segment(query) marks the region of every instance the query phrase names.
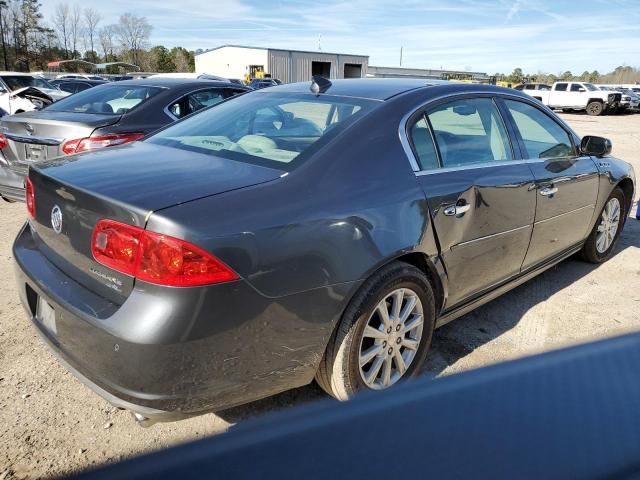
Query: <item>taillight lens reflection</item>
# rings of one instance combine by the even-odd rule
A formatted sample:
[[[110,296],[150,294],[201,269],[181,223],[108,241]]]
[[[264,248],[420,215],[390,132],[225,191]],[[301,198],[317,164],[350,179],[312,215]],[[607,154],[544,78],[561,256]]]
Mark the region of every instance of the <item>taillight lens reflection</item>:
[[[128,133],[124,134],[112,134],[90,137],[69,140],[64,143],[62,147],[63,153],[68,154],[78,153],[103,148],[120,145],[142,139],[145,135],[142,133]]]
[[[35,219],[35,193],[32,181],[29,177],[26,177],[25,182],[25,197],[27,209],[29,216],[33,219]]]
[[[93,256],[98,262],[108,267],[147,282],[163,285],[181,287],[213,284],[235,280],[239,278],[230,268],[212,255],[196,246],[182,240],[152,232],[111,220],[100,220],[94,229],[92,243]]]

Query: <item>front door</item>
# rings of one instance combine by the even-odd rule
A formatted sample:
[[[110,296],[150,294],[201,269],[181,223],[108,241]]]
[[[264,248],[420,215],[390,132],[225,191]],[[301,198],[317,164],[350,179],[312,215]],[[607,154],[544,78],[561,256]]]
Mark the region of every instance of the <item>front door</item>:
[[[589,156],[580,156],[574,143],[572,133],[536,105],[524,101],[505,99],[504,104],[512,120],[523,151],[523,157],[527,158],[535,178],[537,203],[534,228],[530,247],[523,265],[524,270],[564,252],[574,247],[586,238],[595,207],[598,193],[598,171],[595,163]]]
[[[525,256],[531,235],[535,206],[534,178],[527,164],[516,159],[505,124],[493,99],[489,97],[468,97],[459,100],[447,101],[428,108],[423,115],[416,118],[409,131],[419,167],[418,179],[426,195],[448,278],[448,296],[445,307],[450,308],[518,274]]]

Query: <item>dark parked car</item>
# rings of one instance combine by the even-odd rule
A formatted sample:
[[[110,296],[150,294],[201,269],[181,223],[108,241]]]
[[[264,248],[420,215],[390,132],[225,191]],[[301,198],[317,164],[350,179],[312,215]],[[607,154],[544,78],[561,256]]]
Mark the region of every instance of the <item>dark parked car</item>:
[[[249,86],[254,89],[261,89],[280,85],[283,83],[277,79],[267,78],[261,79],[255,79],[250,82]]]
[[[68,97],[42,110],[8,116],[0,119],[0,146],[2,158],[0,162],[0,195],[7,200],[24,200],[24,179],[29,165],[64,155],[123,144],[136,140],[157,129],[198,110],[218,103],[236,94],[248,91],[247,87],[219,81],[159,78],[116,82],[108,82]]]
[[[32,322],[64,364],[96,392],[147,422],[231,407],[316,381],[330,394],[345,400],[361,389],[382,390],[417,374],[427,355],[434,328],[451,321],[579,252],[587,260],[598,264],[610,258],[633,201],[634,173],[630,164],[608,156],[612,143],[600,137],[579,137],[550,110],[522,92],[490,86],[404,80],[349,80],[320,85],[294,84],[251,92],[170,126],[140,142],[50,162],[31,168],[27,182],[27,207],[30,219],[17,236],[13,250],[21,299]]]
[[[95,86],[101,85],[108,82],[105,80],[90,80],[78,78],[79,79],[69,79],[65,78],[61,79],[50,80],[49,83],[54,86],[60,90],[73,94],[82,91],[86,90]]]
[[[514,87],[514,89],[521,91],[524,90],[551,90],[551,86],[547,84],[541,83],[524,83],[526,84],[521,84]]]

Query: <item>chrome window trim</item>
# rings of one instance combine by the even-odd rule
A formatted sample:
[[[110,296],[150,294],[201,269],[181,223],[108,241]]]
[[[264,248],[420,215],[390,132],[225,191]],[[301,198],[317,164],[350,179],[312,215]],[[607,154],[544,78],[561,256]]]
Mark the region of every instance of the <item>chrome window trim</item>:
[[[469,170],[493,167],[502,166],[520,165],[524,164],[539,163],[543,163],[547,161],[552,161],[555,159],[530,159],[526,160],[499,161],[489,162],[485,162],[452,167],[446,167],[428,170],[421,170],[413,173],[417,176],[423,176],[441,173],[452,172],[464,170]]]
[[[519,95],[506,92],[484,91],[479,91],[475,92],[470,92],[451,94],[444,94],[430,99],[422,103],[405,114],[400,121],[398,132],[399,137],[402,147],[415,175],[420,176],[444,172],[505,165],[516,165],[526,163],[538,163],[553,160],[553,158],[539,159],[530,159],[514,160],[502,162],[486,162],[456,167],[443,167],[435,169],[425,170],[420,169],[419,163],[413,152],[407,131],[409,119],[421,110],[425,110],[430,104],[446,99],[450,98],[454,100],[461,97],[478,97],[489,96],[493,99],[507,97],[514,100],[529,104],[535,108],[538,108],[533,98],[525,98]],[[550,118],[558,123],[571,137],[579,138],[567,124],[560,118],[556,119]],[[431,136],[433,140],[433,133],[429,128]],[[436,148],[436,153],[439,158],[439,153]]]

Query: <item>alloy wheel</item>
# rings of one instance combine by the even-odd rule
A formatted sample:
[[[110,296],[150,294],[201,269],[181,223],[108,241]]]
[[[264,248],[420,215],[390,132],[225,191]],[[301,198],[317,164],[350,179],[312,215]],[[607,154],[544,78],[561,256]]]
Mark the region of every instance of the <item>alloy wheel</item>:
[[[603,210],[600,223],[597,228],[596,245],[596,249],[601,255],[608,250],[612,244],[614,240],[619,227],[621,211],[619,200],[614,197],[609,199]]]
[[[416,356],[422,339],[424,320],[422,303],[416,292],[407,288],[400,288],[391,292],[379,302],[368,320],[362,335],[359,353],[359,370],[362,380],[368,388],[379,390],[387,388],[395,383],[403,377]]]

